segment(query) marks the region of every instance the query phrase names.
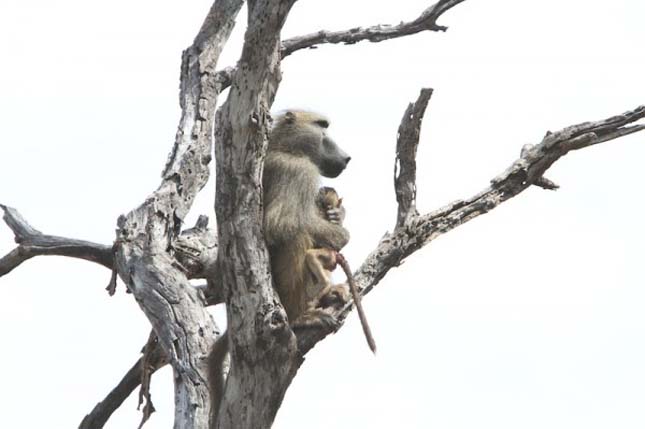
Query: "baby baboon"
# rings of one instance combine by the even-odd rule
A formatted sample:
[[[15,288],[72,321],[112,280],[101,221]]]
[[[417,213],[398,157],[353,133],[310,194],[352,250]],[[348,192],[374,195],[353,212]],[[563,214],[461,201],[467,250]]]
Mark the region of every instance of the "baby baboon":
[[[376,354],[376,345],[363,308],[360,294],[348,264],[343,255],[336,250],[325,248],[308,249],[305,261],[316,283],[322,285],[322,290],[316,298],[311,302],[306,314],[315,314],[317,308],[322,309],[345,304],[348,300],[347,292],[344,285],[331,286],[331,273],[339,263],[347,277],[347,281],[359,316],[365,337],[372,352]],[[329,187],[322,187],[319,192],[318,199],[318,205],[322,215],[331,222],[341,224],[344,219],[345,210],[342,204],[342,200],[334,189]]]
[[[305,263],[309,273],[313,276],[314,286],[308,292],[309,304],[309,308],[316,307],[328,307],[334,304],[343,304],[348,300],[349,296],[344,287],[339,287],[332,295],[331,272],[337,267],[337,250],[323,247],[318,243],[314,243],[314,248],[308,249],[305,255]],[[337,225],[342,225],[346,211],[342,205],[342,198],[339,197],[335,189],[330,187],[320,187],[316,201],[320,216]],[[313,292],[317,292],[316,296],[312,296]]]
[[[320,209],[317,201],[321,175],[327,177],[336,177],[343,171],[350,159],[326,133],[330,122],[321,115],[302,111],[289,111],[276,118],[271,134],[264,169],[263,181],[264,193],[264,232],[270,255],[272,271],[275,287],[292,325],[327,324],[336,322],[328,314],[310,309],[309,302],[320,294],[326,283],[317,283],[307,266],[307,251],[316,248],[339,250],[349,241],[349,232],[338,222],[330,221]]]

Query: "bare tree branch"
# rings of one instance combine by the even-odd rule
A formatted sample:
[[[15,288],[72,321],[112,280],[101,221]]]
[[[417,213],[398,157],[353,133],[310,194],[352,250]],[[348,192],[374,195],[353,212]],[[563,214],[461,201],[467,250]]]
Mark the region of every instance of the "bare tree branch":
[[[294,37],[283,41],[280,54],[284,58],[301,49],[312,48],[322,44],[335,44],[342,43],[347,45],[366,40],[374,43],[415,34],[424,31],[446,31],[447,27],[435,24],[437,20],[443,13],[466,0],[441,0],[426,9],[414,20],[394,25],[386,25],[380,24],[364,28],[360,27],[335,32],[323,30],[310,34]],[[230,67],[216,72],[213,85],[221,91],[231,85],[231,77],[235,69]]]
[[[523,148],[520,157],[504,172],[491,180],[491,185],[469,199],[456,201],[428,214],[413,216],[382,238],[374,251],[369,255],[355,274],[355,281],[362,289],[361,295],[369,293],[391,269],[400,265],[403,260],[439,236],[480,215],[487,213],[505,201],[515,196],[542,179],[544,173],[552,164],[572,150],[577,150],[625,136],[645,129],[645,124],[629,125],[645,117],[645,106],[641,106],[631,111],[599,121],[582,123],[568,127],[554,133],[548,133],[539,144]],[[304,354],[329,333],[321,329],[308,329],[297,332],[299,349]],[[344,321],[352,307],[351,303],[334,313],[340,322]]]
[[[309,34],[288,39],[283,42],[281,53],[284,58],[297,50],[314,47],[320,44],[332,43],[354,44],[366,40],[374,43],[410,35],[425,31],[446,31],[447,27],[435,24],[437,20],[443,13],[465,0],[441,0],[423,11],[416,19],[395,25],[386,25],[380,24],[364,28],[358,27],[347,30],[333,32],[324,30]]]
[[[103,427],[114,411],[116,411],[136,388],[140,385],[143,378],[143,365],[144,357],[142,356],[130,369],[116,387],[100,402],[93,409],[81,422],[78,429],[99,429]],[[147,360],[150,370],[150,375],[168,363],[168,359],[160,346],[158,342],[154,342],[148,353]]]
[[[399,128],[396,149],[394,176],[395,193],[398,204],[398,209],[396,227],[402,227],[408,219],[417,215],[416,204],[416,156],[422,122],[424,114],[433,90],[429,88],[422,89],[416,102],[410,103],[405,112]]]
[[[0,259],[0,277],[8,273],[25,261],[35,256],[46,255],[64,256],[82,259],[100,264],[109,269],[113,268],[113,255],[111,246],[103,245],[91,242],[43,234],[31,226],[20,214],[16,209],[0,204],[0,208],[4,210],[3,219],[15,235],[15,241],[19,244],[16,248]]]

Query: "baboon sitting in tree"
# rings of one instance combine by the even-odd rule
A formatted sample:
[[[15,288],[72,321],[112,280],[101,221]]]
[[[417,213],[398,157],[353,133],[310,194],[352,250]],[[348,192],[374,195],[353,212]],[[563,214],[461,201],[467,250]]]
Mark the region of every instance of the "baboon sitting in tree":
[[[326,134],[330,122],[324,117],[314,113],[302,111],[289,111],[276,118],[271,134],[264,169],[263,181],[264,193],[264,232],[270,255],[274,284],[291,324],[300,326],[315,323],[333,323],[325,313],[311,307],[309,303],[319,296],[325,285],[315,281],[307,265],[307,251],[316,247],[339,251],[349,241],[349,232],[341,225],[341,219],[330,220],[321,209],[317,201],[321,176],[336,178],[345,168],[351,158]],[[340,296],[348,296],[341,292]]]
[[[342,226],[343,210],[338,207],[329,209],[321,206],[322,202],[318,199],[321,176],[336,177],[345,169],[350,158],[327,134],[329,122],[325,117],[311,112],[291,110],[277,117],[271,132],[263,173],[264,205],[264,233],[270,256],[272,274],[275,287],[292,327],[322,324],[332,327],[337,321],[317,306],[315,302],[346,301],[349,295],[344,285],[328,286],[328,281],[317,282],[309,269],[306,260],[309,251],[318,247],[332,253],[346,246],[350,233]],[[224,387],[223,364],[228,348],[228,335],[225,334],[216,341],[209,356],[209,378],[212,399],[211,426],[215,423]],[[330,299],[321,299],[322,290],[329,291]]]

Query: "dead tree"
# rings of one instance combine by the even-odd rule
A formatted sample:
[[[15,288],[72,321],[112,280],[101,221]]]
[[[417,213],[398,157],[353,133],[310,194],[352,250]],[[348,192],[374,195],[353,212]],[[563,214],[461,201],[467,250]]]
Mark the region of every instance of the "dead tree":
[[[5,222],[14,233],[17,246],[0,259],[0,277],[5,275],[28,259],[46,254],[84,259],[101,265],[111,271],[108,289],[113,294],[118,278],[125,284],[152,325],[152,334],[140,358],[114,389],[83,419],[80,428],[101,428],[126,397],[141,384],[141,401],[145,403],[143,423],[153,410],[147,391],[151,374],[168,362],[173,368],[175,385],[175,428],[207,428],[211,399],[208,391],[206,357],[220,332],[205,307],[225,301],[231,342],[231,362],[217,428],[269,428],[305,355],[332,331],[322,329],[292,330],[272,286],[268,256],[261,229],[262,209],[261,176],[271,119],[269,113],[281,79],[280,62],[297,51],[329,43],[355,44],[361,41],[378,42],[426,31],[446,31],[437,21],[440,16],[465,0],[441,0],[425,9],[416,19],[395,25],[378,25],[333,32],[321,31],[281,41],[280,31],[295,0],[254,0],[248,2],[248,26],[239,62],[235,68],[218,69],[218,60],[244,2],[240,0],[215,0],[192,45],[183,52],[180,82],[181,117],[175,140],[158,188],[135,209],[119,217],[115,241],[111,246],[45,234],[32,227],[14,208],[2,204]],[[394,231],[386,234],[353,275],[364,296],[394,267],[399,266],[407,257],[441,235],[494,208],[532,186],[553,190],[558,186],[543,176],[550,166],[567,153],[644,130],[645,106],[601,120],[577,124],[545,135],[539,143],[522,147],[518,158],[478,194],[421,215],[416,208],[416,154],[423,116],[433,91],[426,87],[403,114],[397,138],[394,180],[398,210]],[[204,188],[210,173],[213,150],[216,163],[216,230],[209,228],[206,216],[190,229],[181,226],[198,192]],[[217,290],[207,295],[204,288],[191,286],[190,279],[204,279]],[[335,313],[341,325],[353,307],[349,304]],[[219,93],[230,87],[226,101],[217,109]]]

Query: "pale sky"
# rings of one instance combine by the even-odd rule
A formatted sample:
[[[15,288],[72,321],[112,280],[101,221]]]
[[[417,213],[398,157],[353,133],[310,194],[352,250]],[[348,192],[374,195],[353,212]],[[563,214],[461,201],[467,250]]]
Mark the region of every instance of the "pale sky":
[[[287,394],[274,426],[278,429],[312,428],[551,429],[645,428],[645,291],[641,257],[645,249],[645,232],[642,227],[645,139],[642,133],[566,155],[546,175],[562,187],[556,193],[532,188],[495,210],[436,240],[390,273],[363,302],[380,351],[373,357],[365,344],[356,314],[351,314],[345,327],[311,351]],[[397,127],[407,105],[424,85],[436,89],[427,111],[418,156],[418,207],[423,213],[477,192],[516,159],[523,144],[539,142],[545,132],[584,121],[603,119],[645,103],[645,3],[637,0],[466,1],[443,16],[439,23],[450,27],[447,33],[426,33],[377,44],[326,46],[294,54],[283,62],[284,78],[273,108],[304,107],[323,112],[332,119],[331,133],[353,159],[342,177],[328,182],[343,195],[352,239],[344,253],[356,268],[396,220],[392,173]],[[0,203],[15,207],[42,232],[111,244],[118,215],[135,208],[157,185],[178,124],[178,77],[181,51],[190,44],[211,2],[207,1],[85,1],[5,0],[0,3],[0,115],[3,133],[0,145]],[[115,298],[104,291],[111,273],[96,264],[64,258],[42,257],[31,260],[0,280],[0,331],[4,352],[0,357],[0,428],[73,428],[112,389],[138,357],[149,331],[149,323],[120,282]],[[412,19],[431,1],[299,1],[294,8],[283,33],[284,38],[322,29],[339,29]],[[153,398],[157,411],[144,428],[171,429],[173,416],[172,376],[169,366],[153,376]],[[135,428],[140,420],[135,394],[113,415],[106,428]],[[186,222],[192,225],[199,214],[213,215],[214,184],[208,183]],[[220,65],[233,65],[239,53],[244,17]],[[4,224],[0,225],[0,254],[13,249],[13,236]]]

